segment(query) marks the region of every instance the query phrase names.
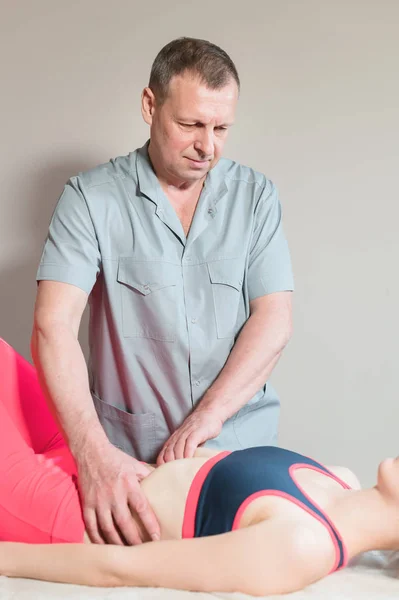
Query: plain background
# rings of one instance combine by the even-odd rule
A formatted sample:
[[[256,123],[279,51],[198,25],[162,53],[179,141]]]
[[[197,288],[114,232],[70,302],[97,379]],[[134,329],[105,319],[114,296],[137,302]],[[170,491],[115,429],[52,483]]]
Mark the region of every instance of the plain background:
[[[399,324],[398,313],[398,195],[397,191],[399,115],[398,50],[399,3],[395,0],[276,0],[242,1],[222,0],[136,2],[132,0],[3,1],[0,25],[1,124],[0,155],[0,335],[30,360],[29,344],[36,288],[35,275],[52,211],[68,177],[143,145],[149,133],[140,113],[140,93],[148,82],[152,60],[164,44],[182,35],[207,39],[223,47],[235,62],[243,83],[237,118],[224,154],[263,172],[278,185],[283,206],[285,227],[292,254],[296,283],[293,338],[271,378],[282,400],[280,444],[316,457],[328,464],[346,464],[356,471],[364,484],[373,484],[378,461],[386,456],[399,454],[398,349]],[[87,351],[87,314],[80,333],[83,346]]]

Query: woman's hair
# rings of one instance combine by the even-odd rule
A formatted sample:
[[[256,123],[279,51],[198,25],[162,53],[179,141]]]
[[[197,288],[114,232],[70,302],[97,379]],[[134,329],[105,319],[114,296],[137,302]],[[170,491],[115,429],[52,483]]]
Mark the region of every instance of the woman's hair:
[[[226,52],[219,47],[206,40],[185,37],[181,37],[170,42],[160,50],[153,63],[148,86],[154,94],[158,104],[162,105],[167,97],[169,84],[172,77],[187,71],[198,76],[201,82],[211,89],[220,89],[229,83],[232,77],[240,90],[240,81],[235,65]]]

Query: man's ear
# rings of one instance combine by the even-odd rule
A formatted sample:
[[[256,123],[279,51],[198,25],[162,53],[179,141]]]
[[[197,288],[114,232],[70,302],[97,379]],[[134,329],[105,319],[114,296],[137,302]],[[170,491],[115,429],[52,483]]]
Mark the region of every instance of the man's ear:
[[[146,87],[143,91],[141,97],[141,110],[144,121],[149,125],[153,124],[152,123],[155,107],[155,98],[154,94],[150,88]]]

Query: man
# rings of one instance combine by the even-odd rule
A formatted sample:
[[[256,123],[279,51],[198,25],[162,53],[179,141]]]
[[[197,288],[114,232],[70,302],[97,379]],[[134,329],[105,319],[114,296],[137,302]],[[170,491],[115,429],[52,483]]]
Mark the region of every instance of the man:
[[[293,287],[290,258],[281,223],[281,210],[274,185],[261,174],[221,156],[229,129],[233,124],[240,83],[236,69],[226,52],[204,40],[182,38],[165,45],[154,61],[148,86],[142,93],[142,116],[150,128],[150,140],[141,148],[68,180],[52,218],[37,278],[39,282],[32,339],[32,354],[44,390],[77,463],[84,518],[92,543],[139,544],[141,540],[128,508],[137,511],[150,535],[156,540],[160,529],[155,516],[140,489],[139,482],[150,470],[138,460],[164,462],[192,456],[199,445],[233,450],[243,447],[276,443],[279,401],[267,380],[291,335],[291,291]],[[88,299],[91,307],[89,377],[77,336],[81,318]]]

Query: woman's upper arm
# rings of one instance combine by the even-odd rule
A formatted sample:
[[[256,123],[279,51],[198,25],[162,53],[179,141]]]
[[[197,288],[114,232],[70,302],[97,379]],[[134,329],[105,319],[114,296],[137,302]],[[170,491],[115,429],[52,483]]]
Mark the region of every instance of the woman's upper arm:
[[[200,538],[151,542],[129,548],[117,547],[113,575],[121,585],[161,587],[204,592],[238,592],[260,596],[270,594],[287,593],[301,588],[328,573],[334,559],[334,553],[326,558],[317,546],[319,530],[314,531],[294,521],[289,522],[275,519],[271,519],[249,527],[222,534]],[[327,535],[327,542],[331,544],[328,534],[318,522],[321,528],[321,536]],[[317,556],[308,555],[317,548]]]

